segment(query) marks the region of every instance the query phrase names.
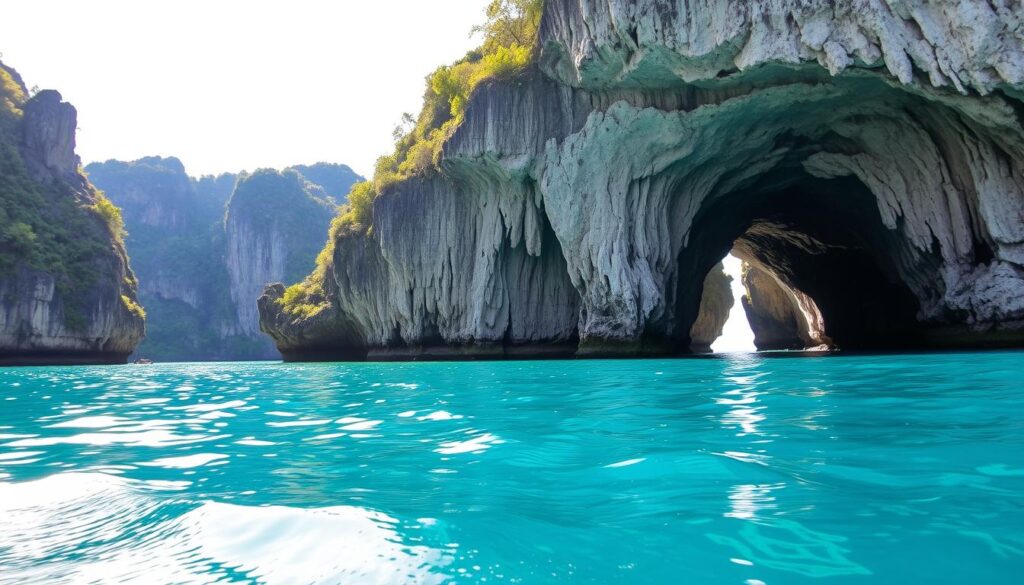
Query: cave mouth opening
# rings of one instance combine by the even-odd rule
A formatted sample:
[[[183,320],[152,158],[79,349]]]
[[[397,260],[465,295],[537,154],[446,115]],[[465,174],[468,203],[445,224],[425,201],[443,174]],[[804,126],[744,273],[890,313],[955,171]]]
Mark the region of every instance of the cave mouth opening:
[[[683,323],[691,324],[687,337],[692,351],[706,351],[718,335],[698,332],[710,291],[710,276],[720,260],[728,254],[742,261],[740,310],[749,323],[757,350],[856,349],[863,350],[900,349],[917,346],[921,332],[916,316],[920,305],[899,272],[899,234],[883,224],[875,197],[863,183],[854,177],[820,179],[792,167],[758,178],[756,184],[732,192],[707,203],[695,219],[691,240],[679,258],[680,273],[707,275],[702,288],[681,287],[677,307]]]

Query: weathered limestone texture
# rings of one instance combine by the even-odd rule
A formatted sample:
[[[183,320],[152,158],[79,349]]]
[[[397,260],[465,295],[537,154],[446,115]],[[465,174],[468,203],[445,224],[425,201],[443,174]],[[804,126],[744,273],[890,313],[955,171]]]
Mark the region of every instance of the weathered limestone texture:
[[[287,358],[302,359],[344,347],[346,356],[437,355],[443,351],[487,355],[569,346],[578,355],[673,354],[706,341],[694,333],[706,274],[730,249],[818,307],[821,326],[800,343],[844,348],[1019,344],[1024,340],[1024,12],[1021,3],[853,0],[691,1],[548,0],[542,21],[538,65],[514,79],[486,84],[471,98],[464,123],[447,142],[439,171],[390,187],[375,201],[373,227],[368,234],[345,234],[335,243],[331,319],[345,326],[325,325],[324,315],[310,323],[282,312],[273,288],[260,301],[262,325]]]
[[[691,344],[690,349],[696,352],[710,352],[712,343],[721,336],[734,302],[733,294],[731,288],[732,277],[725,273],[723,265],[719,262],[707,275],[703,284],[703,292],[697,318],[691,327],[690,334]]]
[[[27,93],[17,74],[0,64],[8,79],[13,79],[20,87],[0,87],[0,100],[7,100],[0,115],[0,156],[4,157],[0,179],[5,205],[0,220],[0,364],[42,363],[47,364],[124,362],[144,336],[144,318],[137,304],[137,285],[122,244],[96,207],[101,197],[79,169],[79,160],[74,151],[77,111],[55,91],[45,90],[22,102]],[[73,240],[41,241],[44,236],[34,230],[47,223],[75,230],[63,237]],[[43,269],[57,263],[55,259],[62,261],[65,271]],[[14,238],[12,233],[31,234]]]
[[[832,344],[824,333],[824,324],[820,311],[810,297],[785,285],[771,272],[748,263],[743,263],[742,283],[746,291],[741,300],[748,322],[755,333],[754,345],[759,350],[795,350],[827,348]]]

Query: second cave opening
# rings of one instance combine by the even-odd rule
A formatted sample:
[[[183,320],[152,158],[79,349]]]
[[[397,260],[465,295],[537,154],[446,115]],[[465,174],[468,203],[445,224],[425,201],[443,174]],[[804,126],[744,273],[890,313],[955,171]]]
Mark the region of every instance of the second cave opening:
[[[920,340],[916,326],[917,301],[900,275],[899,247],[892,244],[895,233],[883,225],[873,194],[859,181],[853,178],[823,180],[789,169],[787,174],[763,177],[755,185],[742,188],[709,204],[696,218],[692,239],[680,259],[681,271],[707,275],[698,298],[680,294],[680,315],[694,315],[689,333],[690,350],[750,351],[750,334],[756,350],[867,349],[911,347]],[[719,260],[726,255],[742,262],[742,274],[732,282],[741,292],[729,313],[729,334],[719,341],[718,329],[724,318],[720,300],[717,311],[708,311],[707,296],[723,296],[721,279],[711,278]],[[751,333],[742,334],[742,322],[732,323],[739,318],[748,320]],[[717,313],[717,320],[708,318],[705,313]]]

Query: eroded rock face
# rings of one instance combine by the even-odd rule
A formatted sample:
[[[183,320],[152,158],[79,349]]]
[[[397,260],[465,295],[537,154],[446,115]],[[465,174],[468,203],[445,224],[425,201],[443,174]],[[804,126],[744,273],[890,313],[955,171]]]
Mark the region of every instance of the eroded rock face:
[[[731,288],[732,277],[725,273],[723,264],[719,263],[709,272],[704,281],[702,296],[697,318],[690,330],[691,350],[698,352],[710,352],[712,343],[721,336],[734,302],[733,294]]]
[[[229,279],[230,292],[241,333],[255,338],[259,332],[259,319],[256,302],[266,284],[281,280],[298,280],[311,269],[318,250],[322,245],[322,235],[326,231],[336,210],[328,201],[317,198],[312,191],[316,187],[308,184],[302,176],[292,171],[261,170],[242,178],[229,200],[224,227],[226,239],[225,262]]]
[[[545,66],[557,78],[570,85],[595,88],[622,86],[674,86],[676,81],[705,82],[771,63],[801,64],[815,63],[834,76],[852,68],[880,66],[902,84],[926,83],[935,87],[971,88],[985,94],[1003,86],[1020,86],[1024,81],[1024,48],[1021,43],[1022,12],[1017,2],[902,0],[692,0],[681,4],[649,0],[600,0],[585,3],[572,0],[549,0],[542,24]]]
[[[23,109],[22,130],[22,152],[25,163],[35,179],[40,181],[59,180],[69,181],[77,184],[81,182],[78,176],[79,159],[75,152],[75,137],[77,126],[77,112],[72,105],[63,101],[60,93],[53,90],[42,90],[26,103]]]
[[[144,319],[126,309],[120,295],[123,291],[121,281],[113,281],[110,277],[125,273],[123,264],[97,259],[96,268],[100,273],[98,286],[85,296],[69,300],[62,295],[52,274],[22,266],[12,275],[4,275],[0,280],[0,348],[0,364],[45,364],[124,363],[144,336]]]
[[[273,303],[261,302],[262,323],[288,357],[302,358],[304,347],[397,348],[499,346],[509,348],[579,341],[577,354],[659,353],[686,350],[694,341],[691,328],[698,317],[704,275],[734,246],[790,289],[802,291],[820,307],[824,335],[840,347],[1018,343],[1024,338],[1024,63],[1021,10],[982,2],[692,2],[686,3],[549,0],[542,21],[540,67],[511,81],[490,83],[474,93],[463,124],[446,145],[440,173],[396,185],[376,200],[371,235],[346,235],[336,242],[334,316],[346,332],[328,342],[323,321],[316,335]],[[520,248],[537,279],[507,271],[511,251]],[[534,301],[549,307],[539,320]]]
[[[18,76],[0,63],[4,84],[0,84],[0,155],[4,162],[0,174],[0,197],[4,202],[0,218],[0,364],[40,363],[44,364],[124,362],[145,335],[144,319],[137,305],[137,284],[114,224],[99,205],[103,200],[79,169],[75,151],[76,111],[54,91],[42,91],[30,99]]]
[[[748,263],[743,263],[742,283],[746,292],[741,300],[748,322],[755,335],[754,343],[757,350],[798,350],[814,348],[821,349],[831,347],[831,341],[824,333],[824,322],[819,309],[811,298],[801,292],[792,289],[767,270]]]

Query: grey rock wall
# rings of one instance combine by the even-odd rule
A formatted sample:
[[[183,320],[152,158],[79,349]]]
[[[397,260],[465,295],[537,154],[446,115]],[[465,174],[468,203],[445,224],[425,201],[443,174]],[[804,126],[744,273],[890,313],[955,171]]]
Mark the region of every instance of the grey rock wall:
[[[55,91],[45,90],[20,104],[0,91],[3,106],[20,110],[20,120],[9,110],[0,111],[0,147],[5,158],[0,183],[5,205],[0,226],[0,263],[4,268],[0,273],[0,364],[40,363],[44,364],[124,362],[145,335],[144,318],[134,310],[137,285],[121,242],[95,208],[101,197],[78,168],[79,160],[75,152],[76,110]],[[33,232],[31,238],[11,241],[8,230],[16,227]],[[18,75],[0,63],[0,68],[20,85]],[[29,93],[21,86],[21,95]]]
[[[333,339],[322,322],[312,340],[302,319],[291,319],[271,302],[261,302],[263,325],[286,354],[300,359],[307,344],[365,348],[438,346],[443,347],[542,345],[578,339],[578,353],[621,355],[681,351],[690,346],[706,273],[734,246],[793,290],[803,291],[821,307],[825,332],[840,347],[870,346],[884,339],[901,345],[1019,343],[1024,322],[1024,100],[1024,34],[1019,3],[843,1],[686,2],[548,1],[542,22],[539,67],[509,81],[488,83],[473,95],[462,125],[446,145],[440,172],[395,185],[375,202],[371,234],[342,236],[336,244],[333,317],[346,324]],[[506,276],[506,250],[520,247],[545,276],[544,282]],[[506,315],[516,315],[523,324],[508,337]],[[533,302],[551,305],[539,320]],[[357,257],[359,279],[346,274]]]
[[[225,226],[227,236],[224,260],[228,275],[230,296],[233,304],[239,333],[245,335],[257,334],[259,321],[255,301],[260,295],[265,284],[280,280],[285,273],[284,266],[286,255],[284,239],[278,230],[272,230],[268,233],[255,228],[236,215],[230,215]]]
[[[731,288],[732,277],[725,273],[723,264],[719,263],[715,265],[707,275],[703,283],[702,295],[697,317],[690,330],[691,350],[699,352],[710,352],[712,343],[722,335],[724,327],[729,317],[734,300]]]
[[[22,152],[25,163],[35,179],[40,181],[57,180],[69,181],[77,185],[81,183],[78,173],[79,159],[75,152],[75,136],[77,128],[77,112],[73,106],[63,101],[61,94],[54,90],[43,90],[26,103],[23,109],[22,132]]]
[[[755,333],[754,343],[757,350],[795,350],[828,348],[832,345],[831,341],[824,333],[824,322],[820,310],[811,298],[802,292],[791,289],[770,272],[749,263],[744,263],[742,277],[745,293],[741,300],[748,322]]]

